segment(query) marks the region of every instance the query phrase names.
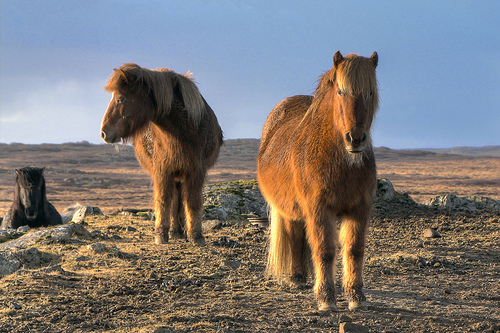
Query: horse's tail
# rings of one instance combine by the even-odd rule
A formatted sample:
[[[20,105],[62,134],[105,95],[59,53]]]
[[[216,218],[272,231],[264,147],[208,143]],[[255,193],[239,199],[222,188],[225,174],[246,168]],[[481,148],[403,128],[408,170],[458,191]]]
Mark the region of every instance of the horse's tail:
[[[285,221],[281,215],[272,206],[270,209],[270,234],[268,252],[267,270],[266,271],[268,276],[274,276],[280,284],[284,279],[290,275],[291,271],[291,259],[290,240],[285,227]]]

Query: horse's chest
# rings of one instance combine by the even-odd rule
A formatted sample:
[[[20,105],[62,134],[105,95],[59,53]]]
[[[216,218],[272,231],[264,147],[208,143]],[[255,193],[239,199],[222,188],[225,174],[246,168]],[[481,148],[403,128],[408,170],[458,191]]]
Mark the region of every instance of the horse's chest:
[[[373,193],[376,179],[376,173],[375,168],[365,167],[363,168],[352,168],[335,170],[323,175],[324,178],[320,185],[323,187],[322,192],[329,203],[334,206],[343,209],[347,209],[355,205],[361,201],[363,201]]]

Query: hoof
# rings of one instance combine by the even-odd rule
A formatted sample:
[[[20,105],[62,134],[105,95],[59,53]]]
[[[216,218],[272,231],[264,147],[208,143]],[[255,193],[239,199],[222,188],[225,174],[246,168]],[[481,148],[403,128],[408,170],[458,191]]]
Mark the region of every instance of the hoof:
[[[155,244],[159,245],[168,243],[168,237],[163,236],[159,235],[156,235],[155,238]]]
[[[176,240],[184,238],[183,237],[183,236],[180,232],[176,231],[170,231],[169,234],[169,238],[172,239]]]
[[[349,311],[367,310],[367,305],[366,298],[362,290],[362,288],[356,288],[347,292],[348,306]]]
[[[306,284],[307,280],[305,275],[296,273],[297,274],[293,274],[290,278],[290,281],[293,286],[301,289],[306,287]]]
[[[348,305],[348,309],[353,312],[362,310],[366,310],[368,309],[366,301],[349,301]]]
[[[319,311],[325,311],[334,312],[338,312],[338,309],[335,302],[319,301],[318,303],[318,307]]]
[[[202,236],[196,236],[198,237],[196,237],[191,238],[190,236],[190,240],[194,243],[199,246],[204,246],[206,245],[205,238]]]

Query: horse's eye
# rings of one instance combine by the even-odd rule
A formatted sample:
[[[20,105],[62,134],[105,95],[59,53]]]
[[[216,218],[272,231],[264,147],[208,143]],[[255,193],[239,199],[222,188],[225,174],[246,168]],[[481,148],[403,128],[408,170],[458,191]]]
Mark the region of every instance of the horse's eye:
[[[342,90],[339,89],[337,92],[338,96],[343,96],[344,95],[342,91]]]
[[[116,102],[119,104],[123,103],[124,99],[124,97],[120,95],[120,97],[119,95],[116,99]]]

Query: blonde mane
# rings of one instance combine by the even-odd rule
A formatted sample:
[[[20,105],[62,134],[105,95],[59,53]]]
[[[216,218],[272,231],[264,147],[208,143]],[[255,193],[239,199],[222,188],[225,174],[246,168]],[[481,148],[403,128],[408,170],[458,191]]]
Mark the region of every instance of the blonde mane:
[[[319,78],[319,83],[314,94],[314,100],[311,106],[313,110],[317,108],[329,89],[333,89],[334,82],[336,80],[341,90],[345,93],[354,96],[362,95],[365,101],[369,101],[372,96],[372,104],[368,105],[370,110],[375,111],[378,109],[379,99],[377,82],[375,68],[371,59],[354,54],[349,54],[344,57],[344,61],[336,68],[335,66]]]
[[[146,95],[152,94],[157,107],[156,111],[161,116],[167,116],[171,110],[174,97],[174,90],[177,86],[182,96],[182,100],[189,119],[198,128],[203,116],[206,112],[205,102],[194,81],[189,77],[193,74],[189,71],[184,75],[180,75],[169,69],[165,68],[161,68],[152,70],[141,67],[133,63],[128,63],[115,70],[104,89],[110,92],[123,91],[127,89],[143,90]]]

